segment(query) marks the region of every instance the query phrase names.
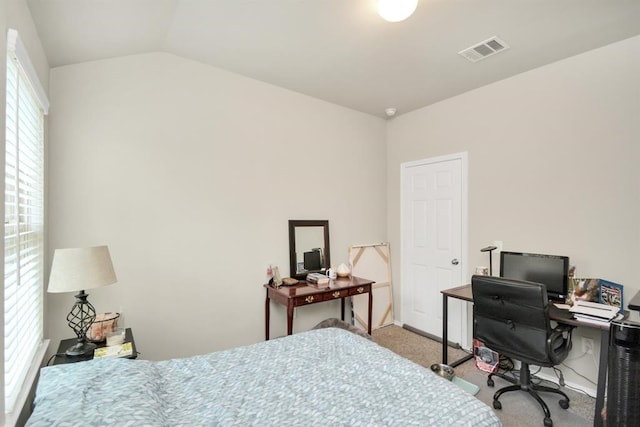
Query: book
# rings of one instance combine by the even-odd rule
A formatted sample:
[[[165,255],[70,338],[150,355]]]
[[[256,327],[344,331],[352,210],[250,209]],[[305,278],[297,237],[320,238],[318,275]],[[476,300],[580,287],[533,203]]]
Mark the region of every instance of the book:
[[[600,278],[599,285],[599,303],[617,307],[618,307],[618,311],[622,313],[624,309],[623,300],[623,285],[611,282]]]
[[[133,355],[133,347],[131,342],[126,342],[122,344],[96,348],[94,351],[94,359],[102,358],[119,357],[127,357]]]
[[[330,280],[326,275],[319,273],[309,273],[306,278],[307,282],[319,285],[328,284]]]

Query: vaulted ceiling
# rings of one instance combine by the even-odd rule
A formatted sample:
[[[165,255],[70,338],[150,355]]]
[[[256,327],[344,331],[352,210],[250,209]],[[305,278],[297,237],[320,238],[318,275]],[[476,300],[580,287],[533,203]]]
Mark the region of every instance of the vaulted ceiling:
[[[27,0],[51,67],[155,51],[172,53],[363,112],[384,117],[386,108],[393,107],[401,114],[552,62],[640,34],[640,0],[420,0],[416,12],[406,21],[395,23],[384,21],[376,14],[376,0]],[[473,64],[457,53],[496,35],[510,47]]]

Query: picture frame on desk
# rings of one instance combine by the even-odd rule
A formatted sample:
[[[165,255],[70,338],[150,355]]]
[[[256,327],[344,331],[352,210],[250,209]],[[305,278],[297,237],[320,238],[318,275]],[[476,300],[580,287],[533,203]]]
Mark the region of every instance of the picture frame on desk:
[[[595,278],[571,278],[569,281],[569,287],[566,304],[573,305],[576,300],[581,300],[595,302],[599,302],[600,290],[599,283],[599,279]]]
[[[599,283],[599,303],[612,306],[619,307],[619,311],[621,314],[624,310],[623,285],[606,280],[600,278]]]

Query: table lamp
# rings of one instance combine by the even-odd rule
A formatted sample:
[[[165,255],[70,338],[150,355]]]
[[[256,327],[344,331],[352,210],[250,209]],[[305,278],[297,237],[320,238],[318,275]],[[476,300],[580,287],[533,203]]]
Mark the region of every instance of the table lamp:
[[[55,250],[47,292],[52,293],[79,292],[75,295],[76,301],[67,317],[68,324],[77,336],[77,343],[65,351],[67,356],[81,356],[95,349],[96,345],[87,341],[86,334],[91,325],[95,321],[96,313],[94,307],[87,300],[85,290],[113,284],[117,281],[107,245],[98,247],[59,249]]]

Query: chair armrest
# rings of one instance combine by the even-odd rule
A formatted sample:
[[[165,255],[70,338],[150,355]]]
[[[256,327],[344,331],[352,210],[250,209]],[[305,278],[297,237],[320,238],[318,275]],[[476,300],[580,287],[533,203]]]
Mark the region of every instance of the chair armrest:
[[[571,332],[575,327],[576,326],[565,324],[560,323],[553,329],[552,333],[557,331],[562,333],[566,332],[570,334]]]
[[[554,364],[558,364],[565,359],[572,347],[572,331],[574,326],[563,324],[558,324],[551,332],[547,340],[547,353]]]

